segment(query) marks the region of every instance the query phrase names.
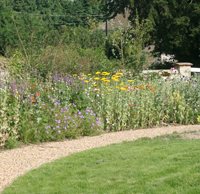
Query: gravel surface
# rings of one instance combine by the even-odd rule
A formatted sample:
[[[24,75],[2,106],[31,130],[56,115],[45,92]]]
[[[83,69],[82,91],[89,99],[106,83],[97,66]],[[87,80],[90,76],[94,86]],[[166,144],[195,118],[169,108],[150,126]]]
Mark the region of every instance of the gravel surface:
[[[94,148],[96,147],[105,146],[109,144],[122,142],[123,141],[132,141],[142,137],[150,137],[150,138],[166,134],[170,134],[176,131],[180,133],[187,131],[200,131],[200,125],[181,125],[177,126],[172,126],[152,128],[145,129],[116,132],[108,133],[97,136],[89,137],[83,137],[79,139],[59,142],[55,142],[43,143],[36,145],[33,144],[10,150],[7,150],[0,152],[0,193],[7,185],[11,184],[14,179],[32,169],[36,168],[45,163],[47,163],[59,158],[64,157],[72,153]]]

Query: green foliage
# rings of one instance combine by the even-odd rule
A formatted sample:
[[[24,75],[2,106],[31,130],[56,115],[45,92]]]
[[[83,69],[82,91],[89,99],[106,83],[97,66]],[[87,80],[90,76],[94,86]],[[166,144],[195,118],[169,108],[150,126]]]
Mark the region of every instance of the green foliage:
[[[11,16],[11,9],[7,8],[1,1],[0,3],[0,54],[3,54],[6,48],[6,46],[15,44],[14,43],[14,40],[17,39],[16,35],[12,30],[11,26],[13,23]]]
[[[134,70],[135,73],[137,73],[143,69],[143,65],[148,61],[146,61],[147,55],[142,51],[146,42],[149,40],[148,32],[151,30],[152,26],[151,22],[147,20],[146,21],[146,22],[142,21],[140,24],[137,16],[137,18],[135,21],[136,24],[135,27],[130,26],[130,21],[127,26],[124,27],[120,20],[119,25],[117,29],[114,29],[113,25],[114,25],[113,21],[111,19],[111,25],[113,29],[113,32],[109,34],[108,43],[109,41],[110,48],[114,57],[120,60],[122,69],[130,69]]]
[[[131,20],[133,25],[135,24],[135,19],[138,12],[140,21],[144,20],[149,19],[153,22],[154,26],[154,30],[150,31],[151,39],[149,43],[155,44],[155,52],[175,54],[177,60],[184,60],[188,61],[189,57],[191,61],[195,59],[199,59],[199,51],[200,39],[199,35],[200,29],[200,20],[199,22],[200,14],[200,2],[198,1],[185,0],[181,1],[177,0],[149,0],[151,1],[142,0],[138,1],[128,0],[123,1],[123,4],[118,0],[114,2],[111,0],[105,2],[104,8],[105,12],[109,6],[108,15],[114,17],[119,13],[125,13],[124,7],[130,10],[129,20]]]

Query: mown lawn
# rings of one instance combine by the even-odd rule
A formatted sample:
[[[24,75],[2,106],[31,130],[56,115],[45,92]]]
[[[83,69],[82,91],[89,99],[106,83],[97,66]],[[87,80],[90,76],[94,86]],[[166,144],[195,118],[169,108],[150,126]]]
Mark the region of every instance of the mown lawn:
[[[29,172],[15,180],[12,185],[4,189],[3,194],[12,194],[17,193],[22,194],[41,193],[45,194],[66,193],[74,194],[81,193],[87,194],[91,193],[106,194],[130,194],[146,194],[150,193],[155,194],[170,194],[174,193],[187,194],[200,194],[200,140],[188,140],[181,139],[179,135],[174,134],[153,138],[155,139],[142,138],[132,142],[125,142],[97,148],[73,154],[42,166]]]

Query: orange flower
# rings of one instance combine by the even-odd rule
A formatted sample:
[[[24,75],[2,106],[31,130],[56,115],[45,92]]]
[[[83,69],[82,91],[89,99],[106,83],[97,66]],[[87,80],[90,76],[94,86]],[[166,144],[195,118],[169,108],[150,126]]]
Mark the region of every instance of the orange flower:
[[[19,92],[16,96],[20,96]]]
[[[136,113],[133,114],[136,115]]]
[[[131,106],[131,104],[127,104],[130,106]]]
[[[139,89],[143,89],[143,85],[142,84],[139,88]]]
[[[40,96],[37,92],[36,96]]]

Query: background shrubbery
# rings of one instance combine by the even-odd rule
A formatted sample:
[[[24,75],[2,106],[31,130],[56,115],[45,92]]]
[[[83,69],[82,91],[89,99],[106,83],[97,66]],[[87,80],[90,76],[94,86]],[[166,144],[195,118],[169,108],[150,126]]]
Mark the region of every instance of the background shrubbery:
[[[141,70],[149,68],[148,60],[149,54],[143,52],[144,46],[150,40],[149,32],[152,28],[153,24],[151,20],[140,20],[136,16],[134,25],[128,25],[126,29],[121,26],[108,34],[108,55],[107,57],[105,33],[99,27],[99,19],[85,18],[77,18],[70,21],[78,25],[67,26],[69,18],[55,18],[50,14],[65,14],[64,7],[69,7],[60,1],[56,9],[53,3],[37,7],[35,3],[28,2],[24,8],[7,0],[0,3],[0,50],[4,58],[9,63],[4,63],[5,68],[9,70],[10,76],[5,80],[0,80],[0,147],[14,148],[20,141],[24,143],[60,140],[67,138],[74,138],[84,135],[94,135],[103,132],[115,131],[148,127],[166,123],[194,124],[199,122],[199,81],[197,77],[187,80],[174,79],[169,82],[164,80],[158,75],[142,75]],[[80,6],[85,11],[75,14],[102,14],[98,7],[89,6],[86,2],[76,1],[70,3]],[[19,14],[13,11],[42,14],[46,15]],[[123,74],[121,69],[129,71]],[[45,6],[49,9],[44,10]]]

